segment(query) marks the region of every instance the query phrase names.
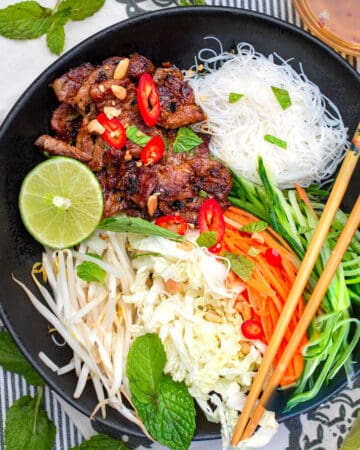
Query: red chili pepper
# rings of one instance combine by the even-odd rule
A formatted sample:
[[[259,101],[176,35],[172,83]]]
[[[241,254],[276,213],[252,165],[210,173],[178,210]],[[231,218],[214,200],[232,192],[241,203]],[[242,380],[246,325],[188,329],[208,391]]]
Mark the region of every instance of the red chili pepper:
[[[188,227],[188,225],[184,218],[180,216],[172,215],[166,215],[160,217],[156,219],[155,224],[162,227],[175,232],[176,233],[180,235],[184,235],[187,231]]]
[[[126,141],[126,132],[123,126],[119,120],[114,117],[110,119],[108,117],[103,111],[97,117],[98,122],[105,128],[105,132],[101,135],[107,144],[114,148],[119,149],[125,145]]]
[[[142,150],[140,155],[140,159],[143,164],[147,165],[155,163],[160,160],[164,153],[165,148],[165,144],[163,139],[159,136],[155,136],[148,142]]]
[[[202,204],[199,211],[198,219],[198,223],[200,232],[210,232],[212,231],[216,233],[216,244],[209,248],[208,250],[213,253],[218,253],[221,249],[221,242],[223,238],[225,230],[225,224],[222,209],[219,203],[215,199],[211,198],[205,200]]]
[[[249,319],[242,322],[241,327],[241,331],[243,335],[246,339],[260,339],[263,335],[263,331],[261,323],[257,320],[253,319]]]
[[[154,126],[157,122],[160,115],[161,110],[160,103],[160,99],[154,82],[150,74],[146,73],[141,76],[139,82],[137,92],[137,97],[139,109],[142,117],[144,121],[147,126]]]
[[[280,266],[281,264],[282,259],[280,254],[276,250],[272,248],[268,248],[265,253],[265,258],[268,263],[273,266]]]

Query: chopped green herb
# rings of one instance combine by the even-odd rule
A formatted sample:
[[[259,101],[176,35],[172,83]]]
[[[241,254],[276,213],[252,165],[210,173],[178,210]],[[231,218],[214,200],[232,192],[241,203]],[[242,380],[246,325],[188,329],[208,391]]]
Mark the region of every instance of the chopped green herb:
[[[255,247],[250,247],[247,253],[250,256],[254,257],[258,256],[261,252],[261,250]]]
[[[287,90],[273,86],[271,86],[271,88],[278,102],[283,110],[284,110],[291,106],[292,104],[289,93]]]
[[[213,231],[208,231],[210,232],[205,232],[201,233],[197,239],[197,243],[200,247],[204,247],[209,248],[213,246],[217,243],[216,233]]]
[[[161,253],[153,252],[146,252],[142,253],[139,253],[132,255],[131,259],[136,259],[140,257],[150,256],[154,256],[157,257],[162,256]]]
[[[239,231],[245,232],[251,234],[255,232],[257,232],[264,231],[267,227],[268,226],[267,222],[263,221],[255,221],[253,222],[252,222],[239,228]]]
[[[128,139],[140,146],[143,147],[152,139],[136,127],[131,125],[126,130],[126,135]]]
[[[192,150],[203,142],[202,138],[201,138],[193,131],[189,128],[185,127],[181,127],[177,132],[175,140],[173,146],[175,153],[179,153],[188,152]]]
[[[206,198],[208,194],[207,193],[207,192],[201,189],[199,192],[199,196],[205,198]]]
[[[97,264],[91,261],[85,261],[76,267],[78,277],[85,281],[90,282],[97,282],[102,284],[105,280],[106,272]]]
[[[286,149],[287,149],[287,142],[281,139],[269,134],[265,134],[264,136],[264,140],[281,148]]]
[[[129,450],[122,441],[116,440],[111,437],[107,435],[102,434],[98,434],[83,442],[78,446],[71,449],[72,450]]]
[[[224,257],[228,259],[230,263],[232,271],[240,277],[243,281],[247,281],[250,279],[255,268],[255,263],[244,255],[237,255],[230,252],[225,252]]]
[[[239,93],[231,92],[230,91],[228,100],[230,104],[238,102],[244,95]]]

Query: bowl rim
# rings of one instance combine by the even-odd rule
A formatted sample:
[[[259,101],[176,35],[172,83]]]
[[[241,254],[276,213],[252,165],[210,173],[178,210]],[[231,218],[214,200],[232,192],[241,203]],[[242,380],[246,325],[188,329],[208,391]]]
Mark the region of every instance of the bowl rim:
[[[227,14],[236,17],[243,17],[271,24],[291,32],[299,36],[325,51],[356,79],[360,86],[360,75],[351,64],[332,48],[321,40],[295,25],[281,19],[259,12],[241,8],[217,6],[198,6],[196,7],[171,7],[143,13],[115,23],[91,35],[68,50],[55,61],[42,71],[20,96],[8,113],[0,126],[0,142],[14,119],[26,101],[49,74],[54,72],[61,66],[68,64],[73,54],[84,49],[90,44],[95,41],[124,28],[126,29],[132,26],[139,26],[143,23],[150,21],[154,18],[172,16],[197,15],[206,14],[213,16]],[[23,354],[29,362],[39,373],[51,389],[68,404],[88,417],[90,412],[81,404],[81,400],[74,399],[71,394],[63,391],[57,387],[56,377],[51,377],[45,372],[40,364],[36,363],[18,337],[0,301],[0,316],[6,328]],[[289,412],[278,418],[279,423],[285,421],[309,411],[338,393],[348,384],[346,380],[317,402],[307,407],[301,412]],[[194,436],[193,440],[203,440],[220,439],[220,434],[204,436]],[[123,431],[133,436],[143,438],[144,434],[139,430]],[[108,425],[107,419],[97,416],[95,421],[106,426]],[[359,375],[360,369],[355,375]]]

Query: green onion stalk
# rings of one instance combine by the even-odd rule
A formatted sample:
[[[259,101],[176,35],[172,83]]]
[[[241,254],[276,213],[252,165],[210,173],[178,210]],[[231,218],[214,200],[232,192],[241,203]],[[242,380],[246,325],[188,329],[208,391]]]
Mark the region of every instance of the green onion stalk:
[[[322,386],[328,384],[340,370],[345,371],[348,381],[353,378],[352,353],[360,337],[360,321],[354,317],[353,310],[354,304],[360,304],[360,234],[357,230],[350,244],[320,306],[319,314],[314,318],[308,330],[308,344],[302,349],[305,363],[303,372],[286,406],[287,411],[298,404],[312,399],[320,390]],[[230,203],[247,211],[270,224],[288,243],[297,255],[302,260],[309,245],[318,221],[314,214],[319,218],[325,205],[321,201],[329,192],[313,187],[306,189],[312,209],[299,197],[296,189],[280,190],[276,185],[260,157],[258,163],[258,173],[262,183],[258,185],[233,173],[233,187],[229,197]],[[338,210],[311,276],[304,297],[308,299],[321,274],[349,215]]]

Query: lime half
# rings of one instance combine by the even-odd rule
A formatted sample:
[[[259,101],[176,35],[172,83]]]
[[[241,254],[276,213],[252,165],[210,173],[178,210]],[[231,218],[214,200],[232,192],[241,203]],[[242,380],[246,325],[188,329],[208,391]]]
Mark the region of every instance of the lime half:
[[[94,173],[85,165],[72,158],[62,157],[52,157],[36,166],[25,178],[22,184],[19,197],[19,208],[24,225],[32,236],[43,245],[52,248],[66,248],[74,246],[88,237],[94,230],[102,217],[103,209],[103,196],[101,187]]]

